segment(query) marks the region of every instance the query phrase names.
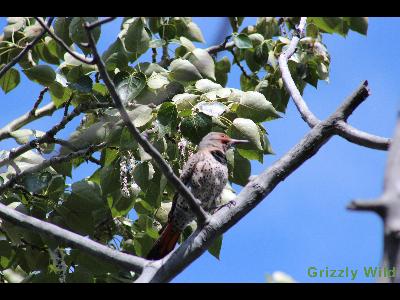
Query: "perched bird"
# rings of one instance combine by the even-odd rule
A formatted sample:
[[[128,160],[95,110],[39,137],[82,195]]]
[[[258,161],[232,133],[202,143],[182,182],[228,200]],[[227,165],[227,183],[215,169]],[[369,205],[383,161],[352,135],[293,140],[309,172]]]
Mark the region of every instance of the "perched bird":
[[[205,211],[210,212],[216,208],[216,201],[221,194],[228,180],[228,175],[227,160],[225,155],[227,150],[231,147],[239,143],[247,143],[247,140],[239,140],[233,139],[223,133],[217,132],[211,132],[202,139],[198,147],[198,151],[190,157],[184,166],[180,178],[196,198],[201,202],[201,206]],[[171,210],[168,216],[168,223],[160,230],[160,236],[148,254],[146,258],[155,260],[162,258],[173,250],[178,240],[181,233],[190,222],[194,220],[195,216],[185,198],[176,193],[173,199]]]

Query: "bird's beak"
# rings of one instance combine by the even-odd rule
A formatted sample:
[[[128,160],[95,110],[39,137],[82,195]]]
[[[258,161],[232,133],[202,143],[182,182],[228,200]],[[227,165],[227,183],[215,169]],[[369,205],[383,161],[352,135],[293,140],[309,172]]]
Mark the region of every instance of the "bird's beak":
[[[236,145],[237,144],[251,143],[247,140],[241,140],[235,139],[231,139],[230,144],[232,146]]]

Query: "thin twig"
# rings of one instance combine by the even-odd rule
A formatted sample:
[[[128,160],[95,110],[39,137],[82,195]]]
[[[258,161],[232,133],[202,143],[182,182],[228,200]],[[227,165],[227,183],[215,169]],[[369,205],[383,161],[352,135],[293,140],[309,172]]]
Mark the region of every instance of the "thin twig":
[[[64,113],[63,114],[65,118],[68,114],[68,110],[73,98],[73,92],[65,103],[64,109]]]
[[[76,59],[83,63],[91,65],[95,65],[94,64],[93,60],[89,60],[82,57],[72,50],[70,48],[66,43],[51,30],[49,25],[47,25],[38,17],[34,17],[35,19],[50,36],[59,44],[72,56]]]
[[[241,64],[235,53],[233,49],[228,49],[228,50],[232,55],[236,64],[237,64],[240,69],[242,73],[246,78],[251,79],[251,76],[249,76],[244,68]]]
[[[88,29],[90,30],[94,29],[94,28],[102,25],[112,21],[116,19],[116,17],[107,17],[101,20],[96,21],[88,25]]]
[[[31,116],[35,116],[36,111],[38,108],[43,99],[44,95],[49,89],[50,88],[46,87],[42,89],[36,101],[35,102],[33,107],[29,113]]]
[[[7,156],[0,160],[0,167],[8,163],[15,158],[28,151],[31,149],[35,148],[40,144],[44,143],[51,142],[54,137],[56,133],[63,129],[66,125],[68,123],[82,112],[89,109],[98,108],[104,108],[109,107],[109,104],[102,104],[98,103],[94,104],[93,103],[87,104],[86,103],[78,106],[68,115],[64,117],[59,123],[54,126],[43,135],[39,138],[33,139],[32,141],[10,151]]]
[[[35,36],[34,40],[26,44],[22,51],[11,61],[3,67],[0,71],[0,78],[2,78],[5,73],[16,64],[20,61],[25,54],[34,47],[37,42],[44,36],[45,32],[44,30],[43,32],[36,37]],[[54,18],[55,17],[50,17],[47,22],[47,26],[50,26]]]
[[[143,148],[154,160],[167,179],[188,202],[192,210],[196,216],[200,225],[207,223],[208,215],[201,206],[199,200],[195,198],[189,190],[175,174],[170,166],[165,161],[161,155],[154,146],[147,141],[133,124],[123,105],[121,100],[115,89],[115,87],[106,70],[103,62],[98,52],[92,35],[88,27],[88,24],[84,24],[87,31],[88,40],[92,50],[93,58],[95,61],[102,79],[107,87],[116,107],[119,111],[122,118],[125,124],[132,135]]]
[[[296,35],[294,35],[288,47],[280,56],[278,60],[282,78],[285,86],[292,98],[303,120],[312,128],[321,122],[312,112],[298,90],[289,70],[287,63],[288,60],[296,50],[299,41],[304,35],[307,17],[302,17],[298,26],[297,27]],[[387,150],[390,143],[390,139],[370,134],[357,129],[346,123],[347,118],[351,115],[352,111],[369,95],[368,83],[364,82],[362,88],[357,90],[361,97],[356,97],[360,103],[352,102],[353,107],[345,105],[346,110],[339,110],[343,113],[337,116],[337,120],[334,127],[338,135],[353,143],[370,148],[382,150]],[[352,95],[349,99],[353,99]]]

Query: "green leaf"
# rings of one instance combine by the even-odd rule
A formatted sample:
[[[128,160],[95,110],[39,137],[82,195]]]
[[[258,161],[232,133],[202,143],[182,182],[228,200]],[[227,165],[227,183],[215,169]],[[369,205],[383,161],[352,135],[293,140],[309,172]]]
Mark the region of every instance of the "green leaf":
[[[262,122],[275,119],[281,117],[270,102],[266,99],[264,95],[258,92],[253,91],[249,91],[243,93],[240,100],[240,103],[236,110],[237,115],[242,118],[247,118],[252,120],[255,122]]]
[[[169,40],[174,38],[175,37],[177,32],[175,26],[171,24],[164,24],[160,26],[158,32],[161,38],[165,40]]]
[[[155,89],[159,89],[166,85],[170,82],[167,77],[159,73],[153,72],[147,81],[147,86],[152,89],[157,90]]]
[[[102,192],[103,195],[107,195],[111,193],[113,193],[120,190],[120,171],[119,164],[117,160],[116,159],[114,163],[104,167],[100,169],[100,184]]]
[[[249,160],[241,156],[237,150],[236,149],[232,151],[228,151],[226,155],[227,156],[229,172],[229,180],[234,183],[238,184],[242,186],[246,185],[248,181],[248,179],[251,173],[251,164]]]
[[[187,60],[183,59],[176,59],[170,64],[169,68],[170,72],[170,77],[174,80],[185,83],[194,81],[202,78],[201,74],[193,64]]]
[[[69,26],[71,22],[72,19],[67,17],[57,17],[53,27],[54,29],[54,33],[65,42],[68,46],[72,45],[73,41],[71,39],[69,35]]]
[[[208,249],[208,252],[212,255],[219,260],[220,258],[220,253],[222,245],[223,235],[220,235],[215,239]]]
[[[214,61],[210,55],[206,50],[198,48],[197,48],[187,54],[187,57],[185,54],[185,58],[189,60],[197,69],[200,73],[202,75],[213,80],[216,80],[215,75],[215,66]]]
[[[258,71],[260,69],[261,65],[256,60],[255,53],[253,49],[248,49],[250,50],[244,51],[244,56],[246,63],[249,68],[253,73]]]
[[[243,91],[249,91],[254,90],[257,85],[259,82],[257,78],[253,77],[249,78],[247,77],[243,74],[241,74],[240,79],[240,86]]]
[[[172,99],[172,102],[175,103],[176,107],[178,111],[189,110],[191,110],[195,105],[199,97],[199,95],[192,94],[186,93],[182,93],[184,94],[179,94],[175,95]]]
[[[43,43],[39,43],[34,48],[40,59],[47,63],[52,64],[59,64],[59,58],[50,51],[51,44]],[[51,41],[55,42],[52,40],[51,40]],[[57,45],[54,46],[57,47]]]
[[[261,93],[265,96],[265,98],[269,100],[277,111],[284,113],[286,110],[287,105],[289,100],[289,95],[286,91],[284,87],[280,88],[279,88],[274,85],[270,85],[267,80],[263,80],[256,86],[255,90]]]
[[[197,90],[203,93],[207,93],[211,91],[218,90],[222,88],[222,86],[209,80],[210,79],[201,79],[196,82],[195,87]]]
[[[138,17],[130,24],[126,34],[126,36],[124,41],[125,47],[128,51],[133,52],[140,55],[147,51],[151,38],[148,33],[145,29],[142,19]]]
[[[44,86],[48,86],[52,84],[56,78],[56,74],[53,69],[49,66],[45,65],[40,65],[27,69],[23,70],[23,71],[27,77],[31,80],[36,82]]]
[[[49,87],[51,99],[56,106],[58,108],[67,101],[72,94],[72,93],[71,89],[63,87],[59,82],[55,81]]]
[[[260,17],[257,19],[256,26],[257,32],[261,34],[265,39],[270,39],[275,36],[280,35],[280,32],[278,23],[275,17]]]
[[[229,134],[232,138],[241,139],[246,139],[251,143],[247,144],[241,144],[237,146],[237,149],[243,149],[256,150],[263,151],[260,134],[258,127],[252,120],[243,118],[236,118],[232,123],[229,129]]]
[[[93,182],[85,180],[77,181],[71,185],[72,191],[68,198],[61,206],[55,207],[55,209],[61,216],[66,224],[73,230],[83,235],[92,234],[95,226],[95,215],[103,211],[106,213],[109,212],[108,205],[105,200],[101,195],[101,190],[99,186]]]
[[[118,150],[122,151],[127,150],[131,150],[137,148],[138,145],[136,140],[132,137],[132,135],[127,127],[124,127],[122,130],[120,137],[120,143],[119,141],[120,149]]]
[[[22,183],[29,192],[35,193],[39,193],[43,191],[43,189],[47,188],[48,185],[52,177],[52,175],[48,172],[41,172],[43,173],[38,173],[30,174],[26,176],[23,177],[22,182]]]
[[[186,29],[183,34],[183,36],[184,36],[189,39],[189,40],[198,42],[205,43],[205,41],[203,36],[201,30],[196,23],[192,22],[189,22],[187,25]]]
[[[135,100],[136,96],[138,96],[144,88],[146,85],[146,80],[143,74],[139,72],[139,74],[129,76],[124,79],[116,86],[116,90],[123,103],[126,103]]]
[[[10,68],[0,79],[0,85],[2,89],[5,93],[6,94],[15,88],[20,82],[20,75],[18,71],[14,68]]]
[[[178,114],[177,109],[174,103],[170,102],[164,102],[160,107],[158,111],[157,118],[162,125],[175,124],[177,123],[177,118]]]
[[[206,115],[202,113],[197,114],[183,119],[180,125],[181,132],[186,138],[195,143],[198,144],[204,136],[210,132],[212,128],[212,121],[211,117]]]
[[[199,111],[207,115],[214,117],[218,117],[228,110],[228,109],[223,103],[217,102],[201,102],[197,104],[196,107]]]
[[[253,48],[253,46],[252,42],[248,36],[246,34],[242,33],[241,34],[235,35],[233,37],[234,44],[240,49],[244,49]]]
[[[20,145],[28,143],[31,138],[34,134],[33,130],[29,129],[18,129],[20,130],[16,130],[10,133],[10,136],[14,138],[19,145],[20,143]]]
[[[349,27],[347,23],[340,17],[312,17],[307,21],[314,23],[317,27],[326,32],[331,34],[333,33],[337,33],[343,36],[346,36],[348,32]]]
[[[71,21],[70,25],[69,26],[69,36],[73,42],[74,42],[79,45],[79,44],[88,43],[88,37],[85,29],[83,26],[84,22],[91,23],[92,23],[98,20],[98,17],[74,17]],[[91,29],[91,33],[96,43],[99,40],[101,32],[101,26],[98,26],[92,30]],[[89,53],[91,51],[84,47],[80,47],[85,54]]]
[[[215,74],[216,82],[220,84],[222,86],[226,86],[228,80],[228,76],[227,73],[230,72],[231,66],[231,64],[228,58],[229,57],[224,56],[221,60],[215,63]]]
[[[135,109],[131,111],[127,111],[130,118],[133,123],[136,127],[141,127],[147,124],[152,118],[152,110],[149,106],[145,105],[140,105],[135,108]]]
[[[348,17],[344,18],[347,19],[351,30],[352,30],[364,35],[367,35],[368,27],[368,17]]]
[[[136,165],[133,171],[133,176],[134,180],[142,190],[146,190],[147,187],[152,176],[151,175],[150,170],[150,166],[149,162],[140,162],[140,163]]]
[[[102,58],[105,63],[107,70],[112,71],[113,71],[117,68],[121,70],[127,69],[128,63],[133,57],[133,55],[127,51],[126,50],[120,38],[118,37],[116,41],[110,45],[106,51],[102,54]]]
[[[75,82],[69,83],[69,87],[82,93],[90,93],[92,90],[93,82],[91,78],[89,76],[85,75],[81,77]]]

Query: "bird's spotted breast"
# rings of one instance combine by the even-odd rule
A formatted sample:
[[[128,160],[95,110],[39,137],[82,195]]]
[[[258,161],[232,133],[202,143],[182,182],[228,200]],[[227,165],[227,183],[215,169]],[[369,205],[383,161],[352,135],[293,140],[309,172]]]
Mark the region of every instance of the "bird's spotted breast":
[[[195,197],[200,201],[202,206],[206,211],[210,212],[212,208],[215,208],[216,202],[222,191],[226,185],[228,178],[228,170],[226,165],[220,163],[211,155],[209,155],[195,165],[192,175],[188,183],[188,186]],[[183,230],[194,218],[194,217],[190,211],[189,206],[185,199],[178,197],[177,206],[174,212],[175,217],[172,219],[176,220],[175,226]]]

